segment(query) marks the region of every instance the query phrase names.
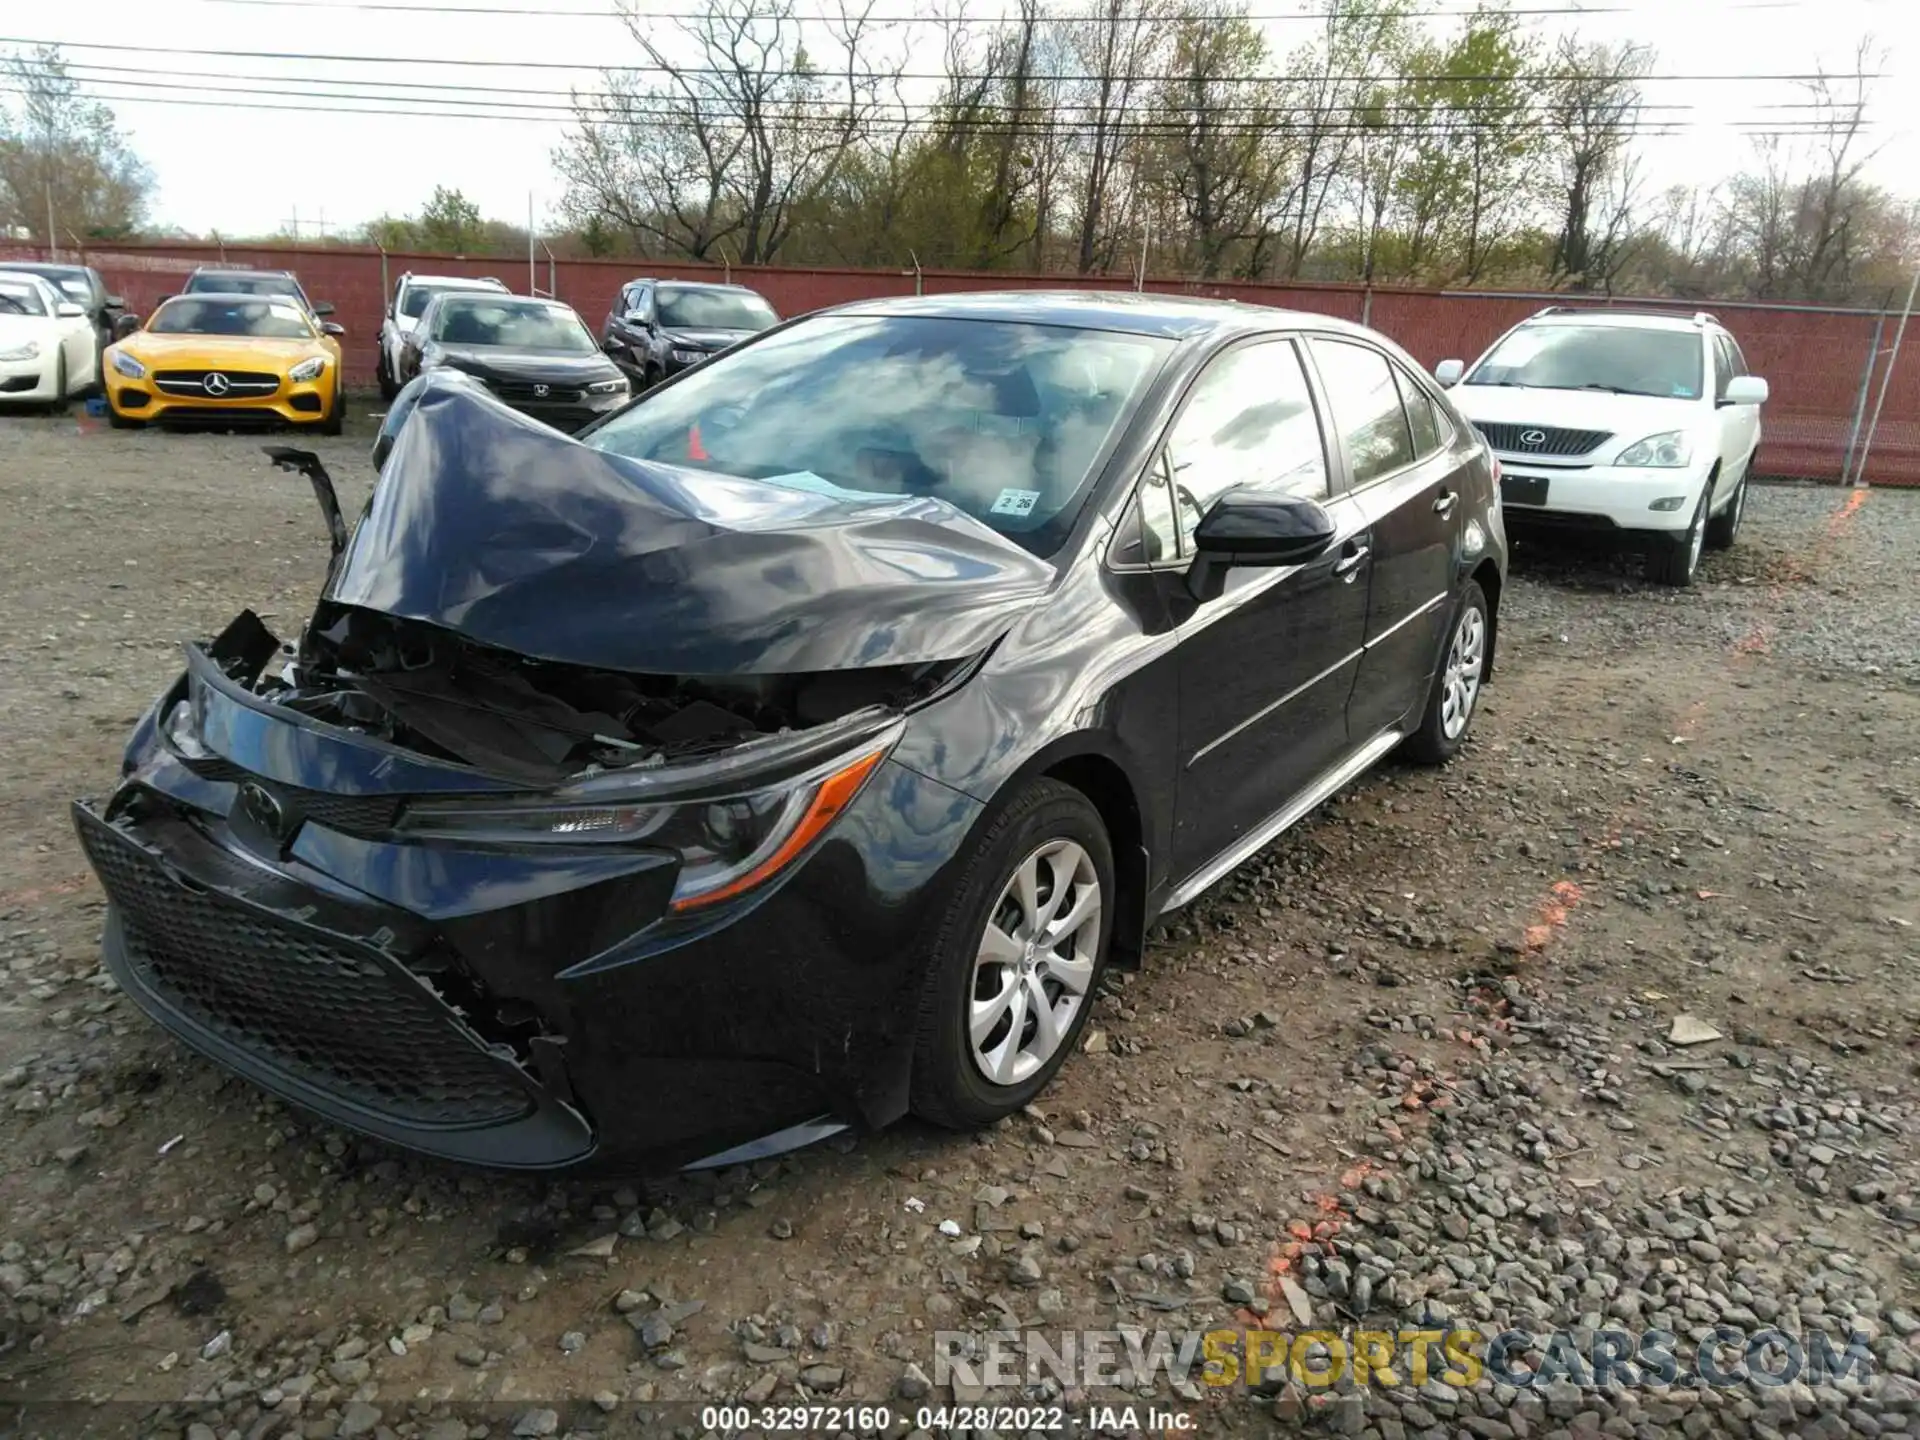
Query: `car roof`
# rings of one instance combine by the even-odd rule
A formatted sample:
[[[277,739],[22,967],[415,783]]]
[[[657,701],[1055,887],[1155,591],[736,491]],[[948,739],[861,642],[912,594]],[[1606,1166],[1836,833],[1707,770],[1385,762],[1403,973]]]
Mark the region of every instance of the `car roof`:
[[[631,281],[627,283],[652,283],[664,288],[710,290],[721,290],[752,294],[759,294],[748,286],[726,282],[715,282],[691,280],[661,279],[649,281]]]
[[[462,287],[486,290],[506,290],[504,283],[493,277],[446,276],[409,273],[401,277],[401,283],[408,285],[431,285],[449,287]]]
[[[232,302],[265,303],[292,298],[278,295],[263,295],[257,292],[204,290],[170,296],[161,302],[162,306],[181,300],[195,302]],[[295,309],[302,308],[296,305]]]
[[[48,262],[12,261],[0,261],[0,270],[27,273],[46,278],[58,275],[80,274],[91,275],[91,267],[82,265]]]
[[[300,283],[296,274],[287,270],[269,270],[221,266],[200,266],[195,269],[190,279],[201,279],[205,277],[219,277],[284,280],[296,286]]]
[[[1378,340],[1380,336],[1360,326],[1323,314],[1261,306],[1233,300],[1119,291],[1070,291],[1018,290],[860,301],[833,308],[829,313],[957,318],[1044,324],[1180,339],[1204,335],[1311,328]]]
[[[1647,329],[1687,332],[1695,332],[1708,328],[1719,328],[1717,322],[1691,314],[1611,310],[1597,308],[1572,310],[1556,313],[1535,315],[1522,322],[1522,326],[1565,326]]]

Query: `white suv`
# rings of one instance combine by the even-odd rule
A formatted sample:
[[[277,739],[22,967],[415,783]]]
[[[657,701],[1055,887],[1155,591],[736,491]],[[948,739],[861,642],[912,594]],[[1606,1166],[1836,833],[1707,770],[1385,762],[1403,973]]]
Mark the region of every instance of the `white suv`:
[[[1650,574],[1671,586],[1692,584],[1705,546],[1730,547],[1742,517],[1747,476],[1760,441],[1759,409],[1769,395],[1766,381],[1749,374],[1737,342],[1711,315],[1552,307],[1513,327],[1468,369],[1458,360],[1442,361],[1435,374],[1501,462],[1504,518],[1510,531],[1548,530],[1626,539],[1647,548]]]
[[[408,337],[433,295],[452,291],[480,291],[508,293],[508,287],[493,276],[481,278],[423,275],[409,272],[398,278],[379,331],[376,374],[382,398],[392,400],[399,390],[400,356]]]

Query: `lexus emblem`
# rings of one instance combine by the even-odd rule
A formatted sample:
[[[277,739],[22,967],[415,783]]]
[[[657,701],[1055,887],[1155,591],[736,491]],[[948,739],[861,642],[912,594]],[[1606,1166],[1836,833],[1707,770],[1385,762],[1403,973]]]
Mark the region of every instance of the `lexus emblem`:
[[[238,799],[246,816],[277,840],[285,839],[291,828],[286,811],[277,798],[257,783],[246,782],[240,788]]]
[[[204,390],[211,396],[225,396],[231,388],[231,383],[227,376],[218,372],[211,372],[206,375],[203,382]]]
[[[533,387],[533,393],[536,398],[546,398],[550,393],[550,385],[537,383]]]
[[[1522,445],[1531,448],[1539,447],[1546,442],[1547,436],[1544,431],[1536,428],[1527,430],[1521,434],[1520,439]]]

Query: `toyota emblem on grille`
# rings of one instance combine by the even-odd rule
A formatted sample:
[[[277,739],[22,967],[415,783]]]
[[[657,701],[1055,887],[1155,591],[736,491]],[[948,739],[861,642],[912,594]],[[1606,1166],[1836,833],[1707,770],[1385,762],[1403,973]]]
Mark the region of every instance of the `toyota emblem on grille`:
[[[1520,437],[1522,445],[1531,448],[1543,445],[1547,439],[1546,433],[1539,429],[1531,429],[1522,433]]]
[[[246,782],[240,787],[238,799],[245,815],[277,840],[284,840],[291,831],[288,814],[278,799],[263,787],[254,782]]]
[[[228,376],[218,372],[210,372],[205,377],[203,383],[206,393],[212,396],[223,396],[227,394],[232,386]]]
[[[536,384],[532,387],[535,398],[546,398],[550,393],[550,387],[546,384]]]

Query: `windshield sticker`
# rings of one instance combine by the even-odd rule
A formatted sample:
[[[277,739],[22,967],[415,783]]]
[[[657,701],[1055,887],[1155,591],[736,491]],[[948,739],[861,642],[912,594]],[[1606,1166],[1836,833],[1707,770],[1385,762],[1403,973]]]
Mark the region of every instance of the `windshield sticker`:
[[[1030,516],[1041,495],[1039,491],[1011,488],[1004,488],[989,509],[991,514],[1015,517]]]

